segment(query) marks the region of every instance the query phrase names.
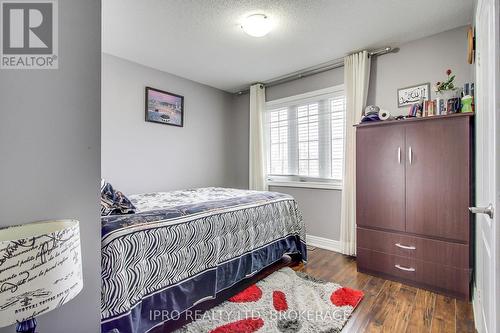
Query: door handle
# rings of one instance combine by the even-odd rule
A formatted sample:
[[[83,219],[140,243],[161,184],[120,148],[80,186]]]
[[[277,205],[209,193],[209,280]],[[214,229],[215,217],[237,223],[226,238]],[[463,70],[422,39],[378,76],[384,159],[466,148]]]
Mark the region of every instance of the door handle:
[[[398,147],[398,164],[401,164],[401,147]]]
[[[474,214],[485,214],[489,216],[492,220],[494,216],[494,209],[492,204],[491,203],[486,207],[469,207],[470,212]]]
[[[411,166],[412,163],[412,148],[410,145],[409,150],[409,162]]]
[[[415,268],[411,267],[404,267],[398,264],[396,264],[395,267],[401,270],[410,272],[414,272],[415,270]]]
[[[409,246],[403,245],[399,243],[396,243],[395,246],[403,249],[410,250],[414,250],[417,248],[414,246]]]

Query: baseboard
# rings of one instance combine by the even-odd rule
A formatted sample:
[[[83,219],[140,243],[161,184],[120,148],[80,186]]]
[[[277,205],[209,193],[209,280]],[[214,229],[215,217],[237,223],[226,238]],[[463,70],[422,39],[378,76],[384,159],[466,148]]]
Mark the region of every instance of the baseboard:
[[[306,239],[307,245],[308,245],[335,252],[341,253],[341,250],[340,241],[325,238],[311,235],[306,235]]]
[[[473,290],[472,305],[473,309],[473,313],[475,328],[478,333],[484,333],[483,320],[482,314],[482,310],[480,307],[478,300],[478,296],[476,287],[474,285]]]

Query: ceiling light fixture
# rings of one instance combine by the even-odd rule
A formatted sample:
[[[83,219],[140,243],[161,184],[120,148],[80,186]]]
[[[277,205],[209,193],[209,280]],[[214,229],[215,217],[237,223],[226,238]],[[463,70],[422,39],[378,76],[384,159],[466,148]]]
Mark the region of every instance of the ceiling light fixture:
[[[255,37],[262,37],[268,34],[272,28],[272,24],[270,20],[266,15],[262,14],[254,14],[245,18],[241,26],[242,30],[249,35]]]

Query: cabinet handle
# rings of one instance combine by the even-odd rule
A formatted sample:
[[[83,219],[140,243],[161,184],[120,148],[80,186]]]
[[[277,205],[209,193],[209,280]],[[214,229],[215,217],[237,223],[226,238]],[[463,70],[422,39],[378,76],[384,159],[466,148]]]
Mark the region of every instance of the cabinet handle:
[[[411,250],[415,250],[417,248],[414,246],[406,246],[399,243],[396,243],[395,246],[396,246],[403,249]]]
[[[414,272],[415,270],[415,268],[411,267],[405,267],[401,266],[398,264],[396,264],[395,267],[401,270],[410,272]]]
[[[398,147],[398,164],[401,164],[401,147]]]
[[[412,148],[410,145],[409,150],[409,162],[411,166],[412,163]]]

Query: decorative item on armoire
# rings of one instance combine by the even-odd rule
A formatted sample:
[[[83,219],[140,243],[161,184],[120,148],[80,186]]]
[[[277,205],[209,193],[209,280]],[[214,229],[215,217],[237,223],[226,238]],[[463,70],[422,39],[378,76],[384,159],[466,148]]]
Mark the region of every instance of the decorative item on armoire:
[[[423,113],[423,102],[421,99],[419,102],[411,105],[409,110],[408,117],[422,117]]]
[[[448,99],[447,104],[447,113],[450,114],[456,113],[460,112],[461,104],[461,99],[458,97],[454,97],[456,98],[452,98]]]
[[[366,106],[364,110],[362,120],[361,118],[361,123],[365,122],[374,121],[380,121],[379,113],[380,109],[378,106],[374,105],[368,105],[370,106]]]
[[[37,325],[36,317],[59,307],[74,298],[83,289],[79,227],[78,220],[52,220],[19,225],[0,229],[0,301],[0,328],[17,323],[16,332],[23,333],[34,333]],[[67,332],[73,331],[69,325]]]
[[[472,82],[466,82],[464,85],[463,90],[463,94],[462,101],[461,99],[462,105],[461,112],[465,113],[470,112],[474,112],[474,83]]]
[[[434,102],[435,102],[436,106],[436,111],[435,109],[436,115],[445,115],[446,113],[446,108],[445,103],[446,101],[442,98],[436,98]]]
[[[379,107],[375,105],[368,105],[367,107],[366,105],[364,112],[364,116],[367,116],[373,114],[378,114],[379,110],[380,112],[380,107]]]
[[[421,84],[404,88],[397,89],[398,101],[398,107],[402,107],[407,106],[414,104],[418,102],[422,103],[423,100],[429,100],[431,95],[430,94],[430,83]]]
[[[389,120],[393,120],[394,118],[390,112],[386,110],[380,109],[378,115],[380,119],[380,120],[384,121]]]
[[[444,107],[444,111],[439,114],[448,114],[455,113],[460,111],[460,102],[453,99],[460,98],[460,91],[454,84],[455,77],[454,73],[452,76],[452,69],[447,69],[446,74],[448,78],[442,82],[438,81],[434,87],[434,91],[435,91],[438,99],[442,99],[443,102],[439,101],[439,103],[443,103]]]
[[[423,111],[423,115],[424,117],[428,117],[436,115],[436,101],[430,100],[428,101],[424,101]]]
[[[461,112],[464,113],[473,112],[473,105],[472,107],[473,102],[473,98],[471,95],[467,95],[461,98],[462,107]]]

